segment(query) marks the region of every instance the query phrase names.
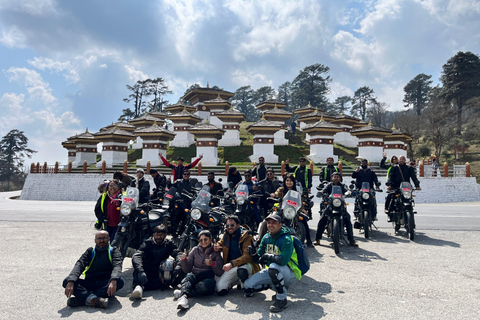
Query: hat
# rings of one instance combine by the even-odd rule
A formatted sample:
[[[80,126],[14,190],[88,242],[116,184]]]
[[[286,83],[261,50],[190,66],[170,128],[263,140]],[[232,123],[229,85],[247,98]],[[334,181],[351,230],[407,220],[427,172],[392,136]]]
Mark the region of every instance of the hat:
[[[269,216],[268,215],[265,219],[265,220],[272,219],[281,223],[282,223],[282,217],[276,212],[271,213]]]
[[[150,169],[150,174],[154,174],[159,172],[158,171],[154,169]]]
[[[182,160],[180,161],[184,161],[184,158],[180,156],[177,158],[177,161]]]
[[[143,174],[144,174],[144,170],[140,168],[136,170],[136,173],[141,172]]]

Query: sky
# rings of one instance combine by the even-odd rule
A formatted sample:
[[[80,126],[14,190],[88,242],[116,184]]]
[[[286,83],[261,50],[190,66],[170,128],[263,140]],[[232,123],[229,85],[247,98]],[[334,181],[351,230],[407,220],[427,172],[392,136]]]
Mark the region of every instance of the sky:
[[[329,67],[332,80],[328,97],[331,102],[341,95],[352,95],[359,87],[368,86],[373,89],[379,101],[388,103],[390,111],[403,109],[403,87],[420,72],[431,75],[435,85],[439,82],[442,65],[459,51],[480,53],[480,0],[367,0],[363,1],[321,0],[274,0],[224,1],[214,0],[112,1],[0,0],[0,135],[4,137],[12,128],[22,130],[29,139],[29,147],[39,152],[26,161],[67,164],[67,150],[60,145],[68,137],[88,130],[93,133],[117,120],[122,109],[133,106],[122,101],[129,93],[125,86],[147,78],[163,77],[172,93],[165,98],[172,103],[176,103],[190,85],[197,83],[203,87],[216,85],[230,92],[248,84],[254,89],[264,86],[278,87],[282,83],[293,80],[304,67],[318,63]]]

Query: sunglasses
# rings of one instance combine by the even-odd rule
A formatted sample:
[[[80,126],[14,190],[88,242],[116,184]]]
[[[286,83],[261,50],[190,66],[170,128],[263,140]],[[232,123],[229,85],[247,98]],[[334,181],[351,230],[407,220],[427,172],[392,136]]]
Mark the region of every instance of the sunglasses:
[[[236,224],[227,224],[226,227],[228,228],[232,228],[236,226]]]
[[[190,173],[185,173],[182,175],[189,176],[190,176]]]

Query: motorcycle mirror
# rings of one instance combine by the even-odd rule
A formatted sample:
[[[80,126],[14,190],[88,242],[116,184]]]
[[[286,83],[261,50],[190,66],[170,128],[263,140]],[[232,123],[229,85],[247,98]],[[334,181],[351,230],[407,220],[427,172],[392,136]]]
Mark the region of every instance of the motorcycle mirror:
[[[354,186],[356,185],[352,184],[348,187],[352,190],[356,187]]]
[[[220,179],[219,177],[218,182],[222,182],[223,181],[221,177]]]

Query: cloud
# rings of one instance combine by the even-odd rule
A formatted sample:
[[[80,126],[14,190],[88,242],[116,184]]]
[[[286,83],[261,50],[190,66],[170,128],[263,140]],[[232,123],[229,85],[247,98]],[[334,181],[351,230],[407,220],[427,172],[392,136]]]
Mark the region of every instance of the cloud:
[[[273,82],[270,77],[263,73],[257,70],[247,69],[249,70],[237,69],[231,73],[231,77],[234,84],[239,87],[242,86],[249,85],[253,88],[258,88],[264,86],[273,86]]]
[[[124,68],[129,77],[130,81],[132,82],[136,82],[140,80],[144,80],[149,78],[148,75],[139,70],[138,70],[134,67],[133,66],[125,65]]]
[[[62,62],[58,61],[54,61],[53,59],[42,57],[36,57],[32,60],[30,60],[27,62],[38,69],[43,70],[48,69],[53,71],[51,72],[60,73],[65,70],[64,75],[65,79],[70,83],[77,83],[80,81],[80,77],[71,62],[69,61]]]
[[[20,30],[15,26],[11,26],[3,29],[0,36],[0,44],[4,45],[8,48],[25,48],[27,47],[26,42],[26,38],[23,32]]]
[[[40,74],[33,70],[25,68],[20,68],[12,67],[5,72],[9,77],[9,81],[18,83],[19,85],[27,87],[27,90],[29,94],[29,99],[41,101],[45,106],[56,105],[58,100],[51,94],[52,90],[47,82],[43,80]]]

